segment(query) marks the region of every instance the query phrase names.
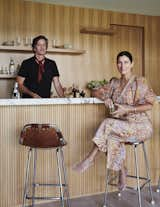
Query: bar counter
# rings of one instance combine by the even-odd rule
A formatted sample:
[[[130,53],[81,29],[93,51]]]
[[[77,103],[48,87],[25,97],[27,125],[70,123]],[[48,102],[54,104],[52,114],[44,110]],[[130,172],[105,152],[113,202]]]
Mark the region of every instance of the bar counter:
[[[61,130],[68,144],[64,149],[65,159],[68,175],[68,180],[71,197],[77,197],[87,195],[96,194],[104,192],[105,186],[105,155],[102,153],[96,158],[95,163],[89,170],[81,174],[73,171],[72,166],[77,162],[83,159],[92,146],[91,140],[96,130],[100,123],[107,115],[103,102],[95,98],[56,98],[52,99],[0,99],[0,106],[0,170],[0,206],[7,207],[18,207],[21,205],[23,192],[26,161],[27,157],[27,148],[23,146],[19,145],[19,138],[20,132],[24,125],[28,123],[55,123]],[[154,134],[152,139],[146,143],[151,170],[151,177],[153,181],[153,185],[157,183],[160,172],[160,161],[159,157],[160,145],[160,126],[160,111],[159,102],[156,102],[152,111],[152,117],[154,128]],[[54,152],[51,150],[40,150],[38,155],[37,178],[37,182],[42,180],[50,183],[55,181],[56,171],[56,161],[54,158]],[[129,172],[133,173],[134,156],[128,147],[126,164],[129,169]],[[139,158],[141,161],[141,171],[144,175],[143,168],[144,163],[142,159],[141,152],[139,152]],[[43,192],[50,194],[55,192],[51,190],[44,190]],[[37,193],[42,193],[40,189]],[[156,98],[160,101],[159,97]],[[112,187],[111,190],[115,190]]]

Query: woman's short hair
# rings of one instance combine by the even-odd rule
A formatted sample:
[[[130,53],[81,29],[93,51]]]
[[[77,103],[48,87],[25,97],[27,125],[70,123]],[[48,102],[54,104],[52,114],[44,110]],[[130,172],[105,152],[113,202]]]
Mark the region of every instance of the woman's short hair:
[[[117,56],[117,62],[118,62],[119,57],[123,56],[127,56],[132,64],[133,59],[132,54],[130,52],[126,51],[121,51]]]
[[[32,49],[34,49],[38,42],[38,41],[42,39],[45,40],[46,44],[46,48],[48,48],[48,40],[45,36],[41,35],[38,35],[40,36],[35,37],[32,42]]]

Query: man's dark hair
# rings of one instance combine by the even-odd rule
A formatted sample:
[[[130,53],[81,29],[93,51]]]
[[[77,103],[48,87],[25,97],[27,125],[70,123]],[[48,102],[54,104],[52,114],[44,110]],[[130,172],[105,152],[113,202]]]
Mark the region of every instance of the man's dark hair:
[[[40,36],[35,37],[32,42],[32,47],[33,51],[35,47],[36,46],[38,41],[42,39],[45,40],[46,44],[46,48],[48,48],[48,39],[44,36],[42,35],[38,35]]]
[[[133,58],[130,52],[126,51],[121,51],[117,56],[117,63],[119,58],[119,57],[123,56],[127,56],[132,64]]]

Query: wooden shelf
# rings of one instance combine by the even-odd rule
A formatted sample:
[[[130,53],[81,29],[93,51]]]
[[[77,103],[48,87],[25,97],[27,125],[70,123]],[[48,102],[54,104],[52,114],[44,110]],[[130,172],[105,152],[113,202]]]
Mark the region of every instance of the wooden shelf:
[[[103,28],[93,28],[89,27],[91,28],[87,27],[89,28],[85,27],[80,29],[80,33],[90,34],[105,35],[113,35],[114,34],[114,30],[110,28],[107,29]]]
[[[16,75],[6,74],[0,74],[0,79],[15,79],[16,77]]]
[[[25,46],[27,47],[23,46],[24,47],[20,46],[2,46],[1,44],[0,49],[0,51],[9,52],[25,52],[30,53],[32,52],[32,48]],[[56,48],[55,48],[48,48],[47,53],[57,53],[72,54],[82,54],[86,52],[85,50],[73,49]]]

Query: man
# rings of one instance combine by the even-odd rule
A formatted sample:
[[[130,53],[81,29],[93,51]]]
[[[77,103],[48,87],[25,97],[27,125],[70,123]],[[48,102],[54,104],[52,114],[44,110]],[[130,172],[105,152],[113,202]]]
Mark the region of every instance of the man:
[[[41,35],[34,38],[32,43],[32,47],[34,54],[34,56],[28,59],[23,61],[19,71],[18,73],[17,80],[20,92],[22,93],[22,98],[49,98],[51,94],[51,86],[53,80],[54,86],[59,96],[60,97],[64,97],[64,94],[62,86],[59,80],[59,74],[55,61],[49,59],[45,57],[45,55],[47,51],[48,43],[48,39],[44,36]]]

